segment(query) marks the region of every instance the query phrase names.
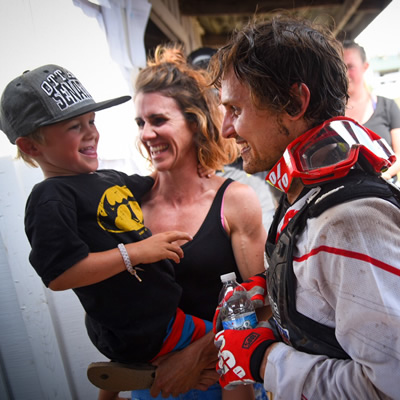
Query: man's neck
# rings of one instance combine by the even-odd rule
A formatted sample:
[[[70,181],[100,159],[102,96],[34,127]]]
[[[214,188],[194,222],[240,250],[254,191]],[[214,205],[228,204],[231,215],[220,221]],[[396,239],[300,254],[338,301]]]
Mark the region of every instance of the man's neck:
[[[287,198],[290,204],[292,204],[295,202],[302,191],[304,187],[304,186],[299,178],[295,178],[292,182],[289,190],[287,194]]]

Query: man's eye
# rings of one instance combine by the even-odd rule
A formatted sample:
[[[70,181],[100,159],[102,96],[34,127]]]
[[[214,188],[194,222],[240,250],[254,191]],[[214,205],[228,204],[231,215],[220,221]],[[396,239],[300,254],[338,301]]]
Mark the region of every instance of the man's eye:
[[[136,119],[136,122],[139,128],[143,128],[144,124],[144,121],[140,119]]]

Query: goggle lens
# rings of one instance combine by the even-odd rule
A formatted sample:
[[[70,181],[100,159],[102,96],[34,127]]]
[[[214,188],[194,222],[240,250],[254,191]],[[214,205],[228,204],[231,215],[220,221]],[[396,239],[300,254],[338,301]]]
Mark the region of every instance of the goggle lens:
[[[332,121],[306,140],[305,143],[297,147],[295,152],[292,152],[297,165],[302,172],[312,171],[313,170],[336,165],[349,161],[354,155],[352,154],[357,147],[363,146],[378,157],[387,159],[392,154],[390,148],[384,143],[382,139],[375,138],[371,138],[366,131],[359,126],[348,121],[339,120]]]

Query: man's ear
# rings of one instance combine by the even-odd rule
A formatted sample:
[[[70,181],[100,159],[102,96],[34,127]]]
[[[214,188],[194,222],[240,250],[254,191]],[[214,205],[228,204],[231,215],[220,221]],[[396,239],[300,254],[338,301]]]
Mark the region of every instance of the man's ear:
[[[291,91],[295,105],[286,110],[290,116],[291,120],[296,120],[301,119],[304,115],[309,105],[310,99],[310,93],[309,89],[306,84],[302,83],[296,83],[291,86]]]
[[[16,144],[21,151],[26,154],[33,157],[40,155],[40,151],[37,146],[37,142],[35,142],[32,138],[28,137],[20,137],[16,139]]]

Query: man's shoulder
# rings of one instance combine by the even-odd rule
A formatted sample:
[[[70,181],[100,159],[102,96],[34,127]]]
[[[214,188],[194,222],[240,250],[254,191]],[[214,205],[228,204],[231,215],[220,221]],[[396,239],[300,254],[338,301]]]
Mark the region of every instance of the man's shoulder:
[[[400,206],[400,191],[382,178],[378,176],[369,174],[359,170],[352,170],[346,177],[327,183],[321,186],[321,190],[313,201],[314,209],[321,209],[328,208],[337,204],[346,203],[354,200],[366,198],[375,198],[387,200]]]
[[[372,224],[376,224],[378,218],[386,220],[386,216],[398,220],[400,216],[400,194],[381,178],[354,171],[350,176],[310,189],[293,204],[286,212],[288,220],[293,220],[291,226],[299,231],[306,225],[320,228],[325,225],[332,229],[338,225],[346,226],[353,224],[357,224],[357,220],[363,220]]]

